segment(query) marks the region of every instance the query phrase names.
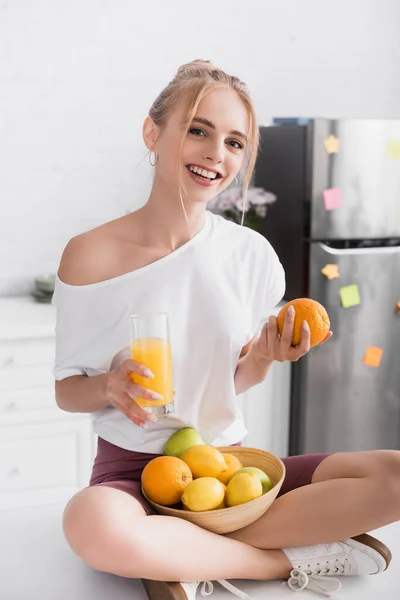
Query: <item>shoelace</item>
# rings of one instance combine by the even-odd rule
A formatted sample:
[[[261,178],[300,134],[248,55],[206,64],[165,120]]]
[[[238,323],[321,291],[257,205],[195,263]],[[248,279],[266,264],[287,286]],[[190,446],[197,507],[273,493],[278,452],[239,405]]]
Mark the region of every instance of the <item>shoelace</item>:
[[[348,575],[352,572],[350,563],[346,560],[342,563],[336,560],[331,563],[327,561],[324,566],[319,564],[317,568],[304,570],[300,569],[292,569],[289,580],[283,583],[288,585],[291,590],[297,592],[307,589],[328,597],[334,600],[338,600],[331,593],[341,590],[341,582],[330,575],[335,574]],[[218,583],[234,595],[242,600],[253,600],[248,594],[240,590],[225,580],[217,580]],[[200,593],[203,597],[211,595],[214,589],[213,581],[205,581],[200,583]],[[324,582],[324,587],[317,582],[319,582]]]
[[[298,592],[307,589],[328,597],[334,600],[338,599],[330,594],[333,592],[340,591],[341,583],[338,579],[326,576],[309,575],[304,571],[296,569],[293,569],[290,574],[291,575],[287,583],[288,587],[293,591]],[[324,582],[324,587],[317,582],[319,581]],[[330,585],[332,589],[328,589]]]
[[[325,566],[318,564],[318,567],[313,569],[293,569],[290,573],[290,577],[287,584],[290,589],[297,592],[306,589],[327,596],[334,600],[338,600],[330,594],[340,590],[341,586],[341,581],[331,576],[336,574],[347,575],[352,573],[351,564],[345,559],[342,563],[337,560],[330,562],[326,561]],[[321,585],[317,582],[324,582],[324,585]]]
[[[236,596],[242,600],[253,600],[250,596],[244,592],[240,590],[225,580],[217,580],[219,584]],[[214,586],[211,581],[206,581],[202,582],[201,581],[200,592],[202,596],[209,596],[213,592]]]

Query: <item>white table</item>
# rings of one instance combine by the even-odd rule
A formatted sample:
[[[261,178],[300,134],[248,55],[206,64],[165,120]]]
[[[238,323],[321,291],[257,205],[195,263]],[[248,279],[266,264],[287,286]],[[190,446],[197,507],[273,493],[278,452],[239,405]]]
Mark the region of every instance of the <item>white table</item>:
[[[148,600],[141,581],[117,577],[112,575],[96,572],[85,565],[69,548],[63,536],[61,525],[63,505],[56,504],[46,506],[4,511],[0,511],[0,599],[8,600]],[[400,581],[400,522],[375,532],[391,549],[393,554],[393,561],[389,570],[378,576],[347,578],[342,578],[342,589],[335,595],[341,600],[374,600],[378,598],[386,600],[398,600]],[[267,582],[241,581],[231,581],[238,587],[246,591],[256,600],[264,600],[268,598],[275,600],[297,600],[297,596],[279,581]],[[233,600],[234,596],[217,585],[210,600]],[[320,596],[304,590],[298,600],[316,600]]]

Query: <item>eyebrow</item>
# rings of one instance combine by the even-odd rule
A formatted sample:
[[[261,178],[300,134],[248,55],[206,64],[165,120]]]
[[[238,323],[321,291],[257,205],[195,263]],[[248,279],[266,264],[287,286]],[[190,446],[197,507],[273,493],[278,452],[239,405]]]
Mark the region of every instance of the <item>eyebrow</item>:
[[[215,130],[216,128],[214,124],[212,122],[205,118],[201,117],[194,117],[192,121],[192,123],[200,123],[205,125]],[[232,130],[228,133],[235,135],[242,138],[246,143],[247,141],[247,136],[243,133],[237,130]]]

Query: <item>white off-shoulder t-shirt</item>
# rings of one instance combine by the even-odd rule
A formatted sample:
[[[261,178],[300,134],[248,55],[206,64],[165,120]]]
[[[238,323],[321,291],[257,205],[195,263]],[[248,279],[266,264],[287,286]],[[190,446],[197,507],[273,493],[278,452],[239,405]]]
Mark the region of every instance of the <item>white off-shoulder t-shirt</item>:
[[[165,442],[176,430],[186,426],[194,427],[209,445],[228,445],[241,441],[247,432],[235,393],[234,376],[242,347],[257,333],[260,321],[283,297],[285,286],[284,271],[273,248],[262,235],[246,227],[242,227],[206,210],[205,225],[193,238],[173,252],[144,267],[102,282],[78,286],[66,284],[57,277],[53,302],[57,309],[56,332],[56,353],[54,373],[56,381],[75,375],[93,376],[107,372],[130,357],[128,315],[133,313],[168,312],[170,324],[175,396],[174,416],[162,417],[144,429],[137,425],[112,406],[93,412],[94,431],[103,439],[122,448],[139,452],[161,453]]]

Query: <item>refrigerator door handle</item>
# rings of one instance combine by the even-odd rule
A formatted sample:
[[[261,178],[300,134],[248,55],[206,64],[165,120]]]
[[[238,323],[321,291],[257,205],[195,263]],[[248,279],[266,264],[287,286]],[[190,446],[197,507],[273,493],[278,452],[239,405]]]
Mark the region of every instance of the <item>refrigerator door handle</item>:
[[[367,248],[349,248],[345,249],[341,248],[334,248],[323,243],[319,241],[319,247],[325,252],[329,254],[338,256],[351,255],[355,255],[384,254],[393,254],[400,253],[400,246],[369,247]]]

